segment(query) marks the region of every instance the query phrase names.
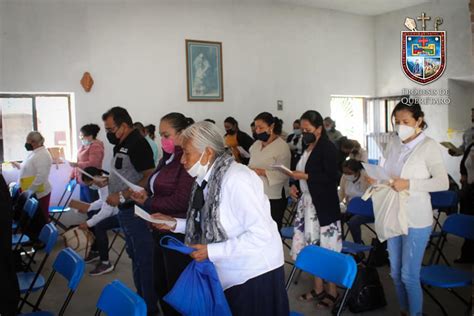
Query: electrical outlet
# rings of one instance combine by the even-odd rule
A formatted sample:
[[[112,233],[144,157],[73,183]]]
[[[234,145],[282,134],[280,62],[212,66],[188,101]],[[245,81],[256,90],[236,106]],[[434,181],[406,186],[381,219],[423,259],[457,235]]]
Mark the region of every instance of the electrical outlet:
[[[282,111],[283,109],[283,100],[277,100],[277,109],[278,111]]]

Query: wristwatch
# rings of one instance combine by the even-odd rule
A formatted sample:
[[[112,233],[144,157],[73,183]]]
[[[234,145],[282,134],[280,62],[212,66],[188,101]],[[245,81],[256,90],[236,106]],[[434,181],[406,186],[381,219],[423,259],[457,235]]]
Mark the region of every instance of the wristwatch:
[[[126,200],[122,193],[122,191],[119,191],[119,202],[122,204],[126,202]]]

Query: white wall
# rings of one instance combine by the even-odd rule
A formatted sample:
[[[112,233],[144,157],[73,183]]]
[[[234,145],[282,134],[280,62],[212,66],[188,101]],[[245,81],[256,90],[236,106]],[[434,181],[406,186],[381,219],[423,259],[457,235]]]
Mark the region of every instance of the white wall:
[[[170,111],[180,111],[199,120],[210,117],[220,122],[228,115],[235,116],[246,130],[253,117],[261,111],[268,110],[283,118],[288,130],[292,121],[308,109],[319,109],[324,116],[329,114],[330,94],[374,94],[374,29],[373,18],[347,14],[333,11],[280,5],[224,4],[171,4],[142,2],[124,3],[98,1],[86,3],[82,2],[16,0],[0,2],[2,37],[0,43],[3,53],[0,91],[71,91],[76,93],[77,126],[90,122],[100,122],[100,115],[109,107],[119,105],[127,107],[135,120],[156,124],[161,116]],[[223,58],[225,103],[190,103],[186,101],[185,39],[223,41]],[[95,81],[92,92],[87,94],[82,91],[79,81],[84,71],[90,71]],[[284,111],[276,112],[276,100],[284,100]]]
[[[375,74],[376,92],[377,96],[402,95],[402,89],[448,89],[448,79],[452,78],[472,76],[474,72],[474,66],[472,52],[471,29],[468,0],[439,0],[377,16],[375,22],[376,76]],[[405,76],[401,69],[400,54],[400,31],[405,30],[404,23],[406,17],[417,18],[423,11],[432,18],[427,23],[427,30],[434,30],[433,21],[435,17],[439,16],[443,18],[445,22],[438,29],[446,31],[447,41],[447,64],[445,72],[441,78],[430,84],[423,86],[413,82]],[[470,105],[460,107],[455,102],[451,105],[422,105],[429,127],[426,133],[439,141],[448,140],[460,145],[462,131],[471,126]],[[459,179],[459,159],[453,158],[445,153],[445,159],[449,172],[455,179]],[[450,97],[454,100],[463,99],[456,93],[463,93],[461,89],[452,89]],[[448,134],[448,128],[454,128],[460,132],[456,134]],[[418,21],[418,29],[421,30],[421,22]],[[450,120],[451,113],[455,113],[454,117]],[[461,116],[459,112],[466,112]]]

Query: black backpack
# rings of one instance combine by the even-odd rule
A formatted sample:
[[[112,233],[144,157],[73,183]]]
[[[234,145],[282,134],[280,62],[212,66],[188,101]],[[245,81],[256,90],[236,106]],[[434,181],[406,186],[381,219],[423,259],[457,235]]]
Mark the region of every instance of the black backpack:
[[[383,287],[380,281],[376,268],[368,266],[359,266],[357,276],[351,289],[349,295],[347,302],[347,305],[351,313],[358,313],[378,309],[387,305]]]
[[[389,258],[387,250],[387,241],[384,241],[382,244],[377,238],[373,238],[371,243],[372,247],[367,261],[367,265],[373,267],[381,267],[389,264]]]

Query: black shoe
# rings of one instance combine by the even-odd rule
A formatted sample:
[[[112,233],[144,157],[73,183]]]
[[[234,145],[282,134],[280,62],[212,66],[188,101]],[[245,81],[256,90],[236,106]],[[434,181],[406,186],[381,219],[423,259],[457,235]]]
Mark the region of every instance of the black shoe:
[[[114,268],[114,267],[111,263],[107,264],[100,262],[96,267],[96,268],[89,272],[89,275],[92,276],[97,276],[112,272]]]
[[[459,258],[454,260],[454,263],[459,264],[472,264],[474,263],[474,259],[471,258],[471,259],[461,257]]]

